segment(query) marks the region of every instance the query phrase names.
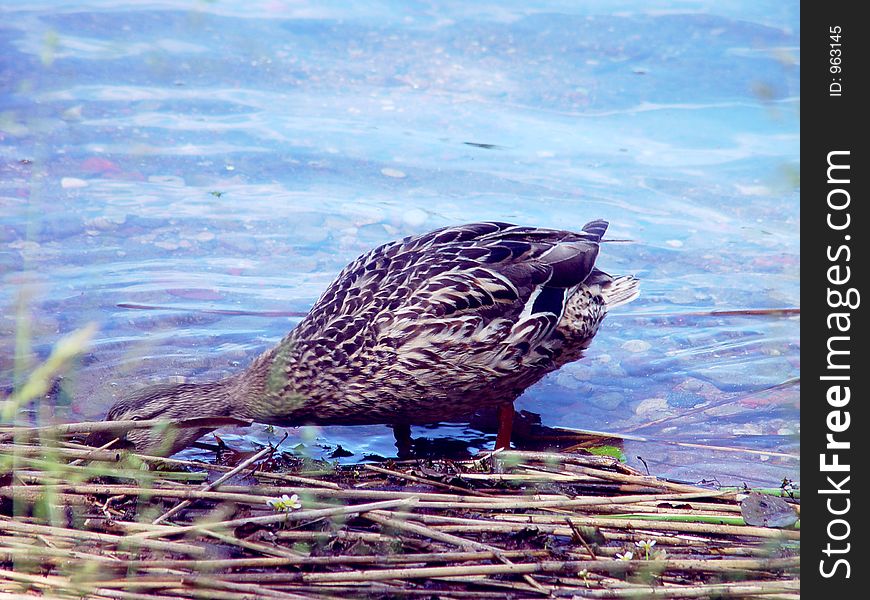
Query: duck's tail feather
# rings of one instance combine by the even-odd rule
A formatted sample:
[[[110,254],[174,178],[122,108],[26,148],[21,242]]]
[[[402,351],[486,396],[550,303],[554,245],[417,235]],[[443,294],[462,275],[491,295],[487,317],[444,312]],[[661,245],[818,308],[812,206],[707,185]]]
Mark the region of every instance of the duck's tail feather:
[[[632,276],[617,276],[607,285],[602,288],[601,294],[609,310],[609,309],[629,303],[638,297],[640,292],[640,284],[639,280]]]
[[[600,241],[607,229],[609,224],[607,221],[599,219],[589,222],[583,226],[582,231],[592,236],[596,242]]]

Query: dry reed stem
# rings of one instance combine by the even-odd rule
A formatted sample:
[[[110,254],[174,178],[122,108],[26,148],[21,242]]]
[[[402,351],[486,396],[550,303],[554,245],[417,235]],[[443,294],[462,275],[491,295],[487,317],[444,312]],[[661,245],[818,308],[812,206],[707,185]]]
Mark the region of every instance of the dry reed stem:
[[[799,590],[799,583],[794,581],[758,581],[756,582],[745,582],[734,584],[720,584],[696,585],[689,588],[657,587],[648,586],[644,588],[591,590],[583,593],[583,597],[601,599],[632,599],[663,598],[672,599],[711,598],[747,598],[754,594],[764,597],[774,594]]]
[[[370,471],[424,484],[473,496],[488,497],[492,495],[469,489],[455,486],[434,480],[428,479],[405,473],[376,466],[367,463],[364,468]]]
[[[216,488],[222,483],[243,470],[267,454],[275,450],[271,447],[267,446],[235,467],[213,482],[204,484],[200,488],[199,492],[206,492]],[[155,526],[168,519],[191,504],[191,500],[184,500],[151,522]]]
[[[665,521],[617,519],[578,516],[572,518],[575,525],[579,525],[613,529],[626,529],[644,531],[668,531],[761,538],[794,540],[801,539],[799,531],[737,525],[727,525]],[[519,531],[531,527],[557,535],[572,535],[566,527],[541,523],[520,522],[512,523],[504,522],[498,523],[490,522],[489,523],[463,524],[438,526],[437,530],[443,532],[480,533],[485,532],[491,533]]]
[[[121,579],[88,581],[83,579],[80,584],[99,589],[139,589],[155,589],[179,587],[189,587],[213,590],[220,590],[245,594],[254,594],[256,598],[273,598],[277,600],[300,600],[301,596],[250,583],[239,583],[226,581],[218,578],[198,575],[149,576],[139,576],[134,579],[125,578]]]
[[[673,501],[687,502],[699,498],[729,497],[733,493],[713,491],[685,493],[631,495],[615,497],[586,497],[545,500],[523,499],[518,500],[511,497],[494,497],[483,502],[478,498],[469,498],[465,501],[455,501],[453,496],[440,496],[426,493],[385,491],[368,493],[358,493],[354,490],[348,490],[343,494],[332,494],[301,488],[270,488],[268,494],[239,493],[226,491],[218,492],[204,489],[192,490],[184,488],[146,488],[118,485],[50,485],[34,488],[0,488],[0,496],[12,497],[18,495],[31,498],[38,497],[40,490],[51,490],[55,492],[67,492],[71,494],[130,495],[149,497],[182,498],[188,501],[197,500],[226,501],[256,505],[263,504],[265,499],[287,493],[311,493],[324,497],[398,499],[414,497],[422,499],[417,505],[419,509],[448,510],[456,509],[467,510],[505,510],[594,507],[642,503],[650,512],[664,512],[666,510],[648,506],[652,502]],[[706,503],[705,508],[720,508],[729,512],[739,512],[739,507]],[[232,489],[250,489],[257,492],[266,491],[262,489],[233,486]],[[705,514],[695,510],[692,514]],[[452,498],[442,502],[441,498]]]
[[[18,533],[26,533],[43,534],[56,537],[86,541],[92,541],[110,544],[116,547],[131,546],[163,551],[174,552],[194,556],[203,557],[207,554],[203,548],[184,543],[138,538],[134,536],[119,536],[88,531],[83,531],[51,526],[40,525],[15,521],[4,517],[0,517],[0,531],[6,531]]]
[[[295,558],[301,556],[297,552],[275,545],[261,544],[247,540],[243,540],[227,534],[223,534],[215,531],[205,531],[205,535],[219,540],[225,543],[249,550],[254,552],[268,556],[284,558]]]
[[[141,539],[183,534],[194,532],[199,533],[217,529],[228,529],[250,524],[268,525],[282,523],[290,521],[301,521],[312,520],[343,515],[352,515],[380,509],[394,508],[401,506],[412,506],[415,502],[415,498],[403,499],[323,509],[303,510],[296,512],[285,512],[268,516],[250,517],[224,521],[206,522],[188,526],[181,526],[153,531],[147,531],[128,536],[128,538]]]
[[[367,519],[386,526],[414,533],[432,539],[456,545],[461,548],[468,550],[486,550],[492,552],[493,556],[504,563],[511,564],[509,559],[504,556],[499,548],[451,535],[438,532],[426,527],[400,519],[387,516],[381,511],[373,512],[363,515]],[[544,592],[540,584],[524,574],[526,581],[540,592]]]
[[[439,562],[463,562],[492,561],[493,551],[477,551],[475,552],[453,552],[395,555],[366,555],[320,556],[289,555],[281,557],[189,560],[181,559],[159,559],[149,560],[133,559],[119,560],[102,557],[104,561],[100,568],[119,569],[143,569],[162,568],[179,570],[210,571],[237,569],[260,569],[272,567],[299,566],[358,565],[378,565]],[[544,557],[549,554],[545,551],[521,550],[503,550],[499,552],[507,558],[527,558]],[[77,560],[85,561],[94,559],[100,555],[75,556],[76,553],[64,554],[57,552],[57,558],[65,558],[71,565]],[[250,577],[257,578],[265,573],[249,573]],[[0,549],[0,555],[8,551],[13,549]]]
[[[581,571],[611,573],[622,573],[646,570],[653,572],[672,570],[687,572],[738,572],[744,570],[794,570],[800,567],[799,558],[784,559],[744,560],[739,559],[711,561],[707,560],[652,560],[648,561],[600,560],[572,561],[547,561],[493,565],[470,565],[438,567],[376,569],[364,571],[349,571],[329,573],[294,573],[295,580],[308,583],[323,582],[354,582],[402,579],[438,578],[455,576],[548,573],[576,573]]]
[[[161,419],[143,420],[125,420],[71,423],[38,427],[0,427],[0,440],[7,440],[13,438],[20,441],[37,437],[43,438],[50,437],[60,438],[65,436],[103,432],[123,434],[134,429],[161,427],[193,428],[235,426],[250,426],[253,421],[232,417],[199,417],[183,420],[165,420]]]

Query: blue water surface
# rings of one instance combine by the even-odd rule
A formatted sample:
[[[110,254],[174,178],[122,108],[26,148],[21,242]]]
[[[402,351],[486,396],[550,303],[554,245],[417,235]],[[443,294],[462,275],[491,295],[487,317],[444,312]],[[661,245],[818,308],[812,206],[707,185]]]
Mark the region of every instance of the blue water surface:
[[[10,391],[46,356],[61,336],[93,322],[100,326],[89,349],[35,414],[44,419],[100,418],[114,398],[139,385],[166,380],[211,380],[237,371],[290,330],[345,263],[377,244],[449,224],[485,219],[573,229],[596,217],[611,221],[610,238],[599,258],[603,269],[642,278],[642,297],[610,315],[585,359],[547,377],[519,399],[518,408],[540,414],[545,425],[629,434],[647,441],[626,441],[627,459],[641,468],[640,455],[654,473],[691,480],[715,478],[724,483],[769,483],[798,476],[799,322],[797,314],[716,314],[711,311],[799,308],[799,121],[799,3],[774,1],[380,2],[49,0],[0,2],[0,390]],[[290,428],[291,442],[326,455],[339,444],[357,459],[396,455],[388,427]],[[454,438],[477,449],[494,439],[462,424],[414,429],[415,437]],[[225,436],[243,446],[279,436],[259,427]]]

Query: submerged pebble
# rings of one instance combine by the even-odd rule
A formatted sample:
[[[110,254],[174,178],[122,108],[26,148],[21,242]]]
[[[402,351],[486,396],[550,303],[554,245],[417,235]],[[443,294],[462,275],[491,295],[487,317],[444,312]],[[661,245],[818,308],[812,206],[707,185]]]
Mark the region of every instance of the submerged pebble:
[[[62,188],[67,189],[75,189],[87,187],[89,185],[87,181],[82,179],[71,177],[63,177],[60,182]]]
[[[402,171],[397,169],[389,168],[384,168],[380,170],[382,175],[393,178],[405,178],[406,174]]]
[[[637,339],[633,339],[635,340],[630,340],[622,344],[622,348],[630,352],[644,352],[648,350],[652,347],[650,343],[643,340]]]
[[[669,412],[669,408],[667,400],[663,398],[648,398],[641,401],[635,408],[635,414],[642,417],[648,416],[653,413],[660,413]]]

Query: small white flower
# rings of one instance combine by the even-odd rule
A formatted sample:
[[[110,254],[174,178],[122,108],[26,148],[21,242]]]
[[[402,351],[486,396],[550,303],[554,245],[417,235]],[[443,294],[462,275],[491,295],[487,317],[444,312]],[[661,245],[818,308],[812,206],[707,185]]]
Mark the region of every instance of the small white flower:
[[[297,494],[290,496],[285,494],[279,498],[273,498],[266,500],[266,504],[277,511],[284,511],[289,512],[289,511],[302,508],[302,504]]]
[[[656,542],[655,540],[639,540],[641,541],[635,542],[635,546],[640,550],[644,551],[646,559],[649,560],[650,552],[653,546],[655,546]]]
[[[630,551],[628,551],[624,553],[617,553],[616,555],[616,559],[618,560],[629,561],[633,559],[634,555],[634,553]]]
[[[281,496],[283,497],[267,499],[266,502],[267,505],[273,508],[275,508],[287,501],[289,501],[289,496],[285,495]]]

